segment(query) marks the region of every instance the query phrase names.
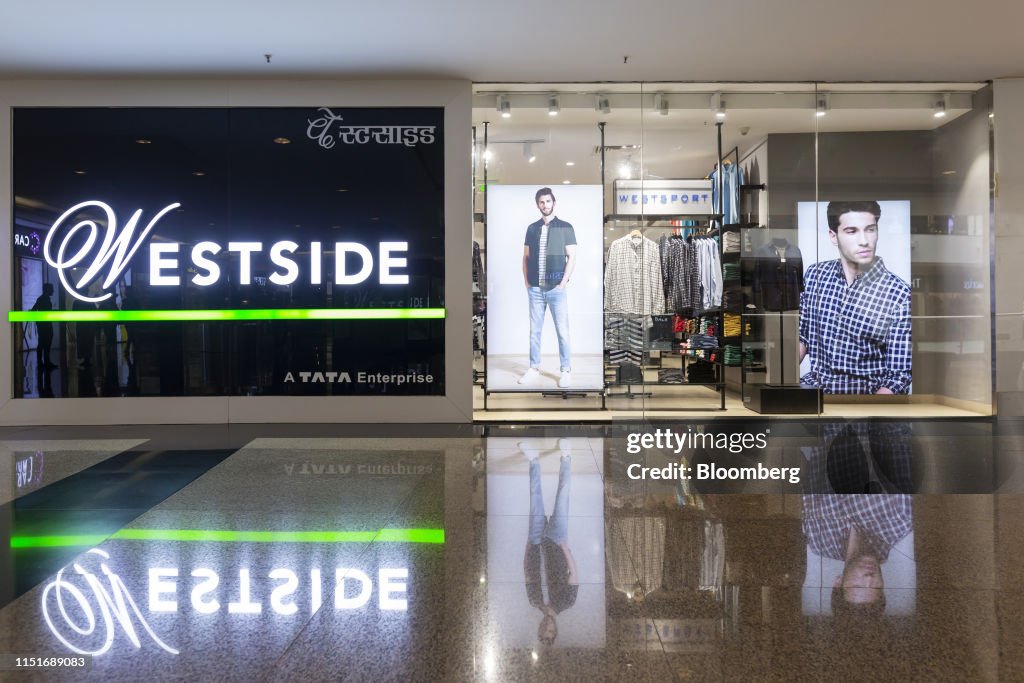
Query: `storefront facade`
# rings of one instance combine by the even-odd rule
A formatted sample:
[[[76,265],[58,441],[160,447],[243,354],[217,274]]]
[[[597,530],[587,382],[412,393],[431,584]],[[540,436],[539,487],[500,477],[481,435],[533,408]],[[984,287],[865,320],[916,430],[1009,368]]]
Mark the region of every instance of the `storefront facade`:
[[[1012,267],[1015,227],[1012,118],[1020,82],[916,84],[773,83],[471,84],[464,81],[361,82],[34,82],[0,83],[0,116],[12,134],[0,141],[0,198],[11,270],[9,322],[0,344],[9,357],[0,422],[12,424],[577,420],[774,415],[949,417],[1013,413],[1019,392],[1013,349],[1019,341],[1021,275]],[[560,222],[549,232],[542,203]],[[875,219],[851,228],[851,218],[867,214]]]
[[[12,301],[4,344],[12,358],[4,381],[9,390],[0,417],[5,424],[389,421],[462,422],[471,420],[468,335],[468,319],[450,312],[469,308],[469,262],[459,257],[468,241],[469,84],[462,81],[379,83],[299,82],[183,82],[13,83],[2,85],[4,125],[13,133],[3,141],[3,197],[14,276],[5,295]]]

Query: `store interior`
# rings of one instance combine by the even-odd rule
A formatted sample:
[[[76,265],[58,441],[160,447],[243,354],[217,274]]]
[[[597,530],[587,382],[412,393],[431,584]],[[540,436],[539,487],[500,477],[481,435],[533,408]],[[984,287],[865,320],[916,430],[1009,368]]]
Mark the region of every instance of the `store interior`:
[[[982,83],[872,84],[778,83],[478,84],[473,89],[474,267],[474,406],[476,419],[490,422],[715,416],[970,417],[992,414],[991,88]],[[823,380],[810,364],[842,343],[826,316],[808,313],[818,302],[804,285],[808,267],[836,263],[843,246],[832,240],[827,206],[866,201],[878,207],[872,252],[892,283],[866,333],[880,338],[891,390]],[[561,327],[555,319],[559,303],[534,308],[521,244],[529,244],[528,225],[541,218],[539,190],[547,188],[558,219],[573,226],[574,265],[564,284],[568,313]],[[544,313],[539,344],[531,353],[531,310]]]

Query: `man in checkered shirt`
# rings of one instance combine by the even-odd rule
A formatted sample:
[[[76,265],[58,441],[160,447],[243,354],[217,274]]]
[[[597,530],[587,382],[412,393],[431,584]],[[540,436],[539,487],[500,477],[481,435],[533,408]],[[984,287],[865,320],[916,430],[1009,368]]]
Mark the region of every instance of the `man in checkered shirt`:
[[[908,394],[911,388],[911,330],[909,285],[886,268],[882,259],[876,256],[880,207],[877,202],[830,202],[827,208],[829,236],[841,258],[812,264],[805,273],[805,288],[800,297],[800,358],[810,357],[811,370],[801,377],[801,384],[818,387],[829,394]]]

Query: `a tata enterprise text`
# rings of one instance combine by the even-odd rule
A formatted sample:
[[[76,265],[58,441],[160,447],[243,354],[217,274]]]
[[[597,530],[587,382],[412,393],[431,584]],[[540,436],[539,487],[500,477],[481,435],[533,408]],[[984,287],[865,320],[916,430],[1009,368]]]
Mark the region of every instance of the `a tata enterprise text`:
[[[44,258],[56,271],[65,290],[79,300],[90,302],[104,301],[112,296],[110,289],[129,265],[133,257],[161,218],[181,205],[175,202],[161,209],[136,237],[135,233],[143,211],[138,208],[120,230],[114,210],[102,201],[86,201],[71,207],[58,218],[48,233],[43,248]],[[396,270],[407,268],[408,241],[381,241],[373,248],[358,242],[333,242],[335,283],[340,286],[357,285],[369,279],[374,270],[376,253],[377,281],[382,285],[405,285],[409,283],[409,275]],[[179,242],[151,242],[149,246],[150,263],[149,282],[151,286],[179,286]],[[276,270],[267,278],[275,285],[290,285],[300,279],[300,265],[295,253],[301,245],[293,241],[283,240],[273,243],[267,250]],[[224,250],[224,246],[212,241],[201,241],[191,247],[190,258],[195,270],[190,282],[201,287],[214,285],[222,278],[221,266],[210,258]],[[252,255],[264,252],[264,243],[256,241],[230,241],[225,250],[238,254],[238,283],[245,286],[253,284]],[[314,285],[322,283],[323,243],[314,240],[302,248],[309,256],[301,262],[309,268],[303,279]],[[356,256],[361,264],[356,272],[347,272],[346,265],[348,253]],[[101,283],[102,294],[93,295],[89,285],[105,272]],[[69,281],[69,272],[85,268],[84,274],[74,282]],[[101,212],[104,218],[96,220],[88,215]],[[70,226],[76,215],[80,220]]]
[[[398,385],[409,384],[433,383],[434,379],[431,374],[407,373],[387,373],[358,371],[353,373],[342,371],[300,371],[296,373],[288,371],[283,382],[290,383],[294,382],[309,383],[338,383],[377,384],[394,384]]]

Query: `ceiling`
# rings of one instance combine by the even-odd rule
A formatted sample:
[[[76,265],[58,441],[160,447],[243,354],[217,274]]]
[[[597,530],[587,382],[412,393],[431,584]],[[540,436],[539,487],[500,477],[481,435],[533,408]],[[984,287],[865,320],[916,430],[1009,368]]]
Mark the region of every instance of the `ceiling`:
[[[1018,39],[1024,20],[1024,3],[1017,0],[978,0],[972,3],[943,0],[866,0],[839,2],[827,0],[690,0],[685,4],[668,0],[646,0],[600,4],[579,0],[472,3],[457,0],[357,2],[338,0],[299,0],[289,3],[260,0],[202,0],[148,1],[128,0],[23,2],[6,0],[0,4],[0,77],[112,76],[281,78],[298,76],[363,78],[456,77],[479,81],[687,81],[716,80],[973,81],[1024,75],[1024,56]]]
[[[508,184],[600,183],[601,177],[601,122],[604,126],[606,182],[618,177],[653,178],[703,177],[711,172],[718,157],[716,118],[710,106],[712,92],[720,91],[729,108],[721,129],[724,156],[734,149],[741,158],[770,134],[888,131],[929,131],[951,123],[974,107],[983,108],[985,99],[975,100],[974,94],[982,85],[963,83],[888,85],[867,88],[860,84],[834,84],[827,86],[829,109],[823,116],[815,116],[814,84],[711,84],[659,84],[655,85],[559,84],[526,87],[509,84],[479,84],[475,86],[473,117],[479,153],[483,153],[485,127],[489,152],[488,183]],[[610,111],[604,114],[594,108],[595,92],[610,92]],[[495,107],[498,92],[511,103],[510,117],[504,119]],[[666,115],[657,114],[652,89],[663,94],[669,105]],[[945,117],[934,117],[935,101],[944,97],[950,104]],[[561,107],[556,116],[548,115],[548,97],[556,93]],[[477,164],[477,180],[482,182],[483,166]]]

